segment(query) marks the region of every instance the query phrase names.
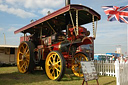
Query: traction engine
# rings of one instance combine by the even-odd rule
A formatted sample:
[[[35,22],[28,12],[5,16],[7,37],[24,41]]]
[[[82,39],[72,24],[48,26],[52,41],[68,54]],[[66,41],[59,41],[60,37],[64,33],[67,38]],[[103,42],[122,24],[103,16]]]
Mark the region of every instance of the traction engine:
[[[98,13],[91,9],[85,6],[81,5],[76,5],[70,4],[70,0],[66,0],[67,5],[64,7],[54,12],[49,14],[46,16],[27,25],[19,29],[14,32],[15,34],[20,32],[24,34],[23,38],[22,36],[21,38],[21,42],[18,49],[17,58],[17,65],[19,72],[23,73],[32,72],[33,72],[35,67],[37,66],[41,66],[50,80],[61,80],[65,72],[66,67],[67,68],[71,68],[71,69],[75,76],[82,77],[84,77],[83,76],[80,63],[82,61],[86,61],[93,60],[94,56],[94,42],[96,35],[95,20],[96,22],[100,20],[100,16]],[[93,36],[90,36],[90,32],[86,27],[85,29],[84,24],[85,24],[92,22],[93,26]],[[89,49],[86,49],[88,45]]]

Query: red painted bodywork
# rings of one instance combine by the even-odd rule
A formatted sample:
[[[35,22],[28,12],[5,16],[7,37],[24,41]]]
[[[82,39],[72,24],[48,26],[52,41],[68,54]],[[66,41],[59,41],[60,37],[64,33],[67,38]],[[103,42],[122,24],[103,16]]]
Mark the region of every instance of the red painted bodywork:
[[[52,44],[54,52],[55,51],[59,51],[60,46],[61,42],[59,42],[55,44]]]

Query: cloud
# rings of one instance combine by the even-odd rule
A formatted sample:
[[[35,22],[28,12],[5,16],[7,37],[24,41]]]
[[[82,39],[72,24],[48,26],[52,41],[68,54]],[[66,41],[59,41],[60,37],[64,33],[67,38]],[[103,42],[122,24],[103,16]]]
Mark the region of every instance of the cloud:
[[[24,6],[27,8],[42,8],[46,7],[47,8],[55,8],[61,6],[64,2],[64,0],[26,0]]]
[[[51,14],[53,12],[55,11],[52,9],[46,9],[48,8],[44,9],[38,12],[44,15],[47,15],[49,10]]]
[[[2,0],[0,0],[2,4],[0,6],[0,11],[2,11],[18,16],[22,18],[36,17],[38,16],[33,13],[37,13],[35,14],[40,13],[42,13],[40,14],[46,15],[48,11],[54,12],[52,11],[54,11],[53,9],[59,8],[64,5],[64,0],[4,0],[3,3],[2,2]],[[30,11],[25,11],[25,10],[29,10]]]
[[[6,31],[13,32],[18,28],[12,27],[10,28]]]
[[[18,1],[16,0],[5,0],[7,4],[8,3],[10,4],[14,4]],[[19,0],[19,2],[21,1],[23,0]]]
[[[4,1],[0,0],[0,4],[1,3]]]
[[[4,30],[2,29],[4,28],[0,28],[0,31]]]
[[[6,0],[6,3],[13,5],[17,5],[20,6],[18,5],[22,6],[21,5],[25,7],[26,8],[34,9],[41,8],[55,8],[61,6],[64,2],[64,0]]]
[[[36,15],[32,13],[28,12],[25,11],[19,8],[8,7],[8,5],[4,5],[0,4],[0,11],[6,12],[12,14],[13,14],[19,17],[23,18],[36,17]]]

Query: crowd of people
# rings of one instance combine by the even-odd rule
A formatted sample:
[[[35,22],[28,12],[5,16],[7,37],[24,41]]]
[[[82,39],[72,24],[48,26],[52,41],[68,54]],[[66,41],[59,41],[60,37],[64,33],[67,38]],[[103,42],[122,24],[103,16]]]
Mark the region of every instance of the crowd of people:
[[[127,62],[128,61],[128,57],[124,57],[123,53],[120,57],[119,57],[112,55],[112,58],[111,56],[110,61],[116,61],[118,59],[119,62]]]

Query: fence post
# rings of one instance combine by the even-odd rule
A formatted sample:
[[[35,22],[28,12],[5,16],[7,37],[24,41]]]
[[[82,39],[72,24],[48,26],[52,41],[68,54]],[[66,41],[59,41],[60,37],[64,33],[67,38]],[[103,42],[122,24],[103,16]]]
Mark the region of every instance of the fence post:
[[[119,67],[119,63],[118,58],[115,62],[115,71],[116,81],[116,85],[120,85],[120,77],[119,73],[120,73]]]

